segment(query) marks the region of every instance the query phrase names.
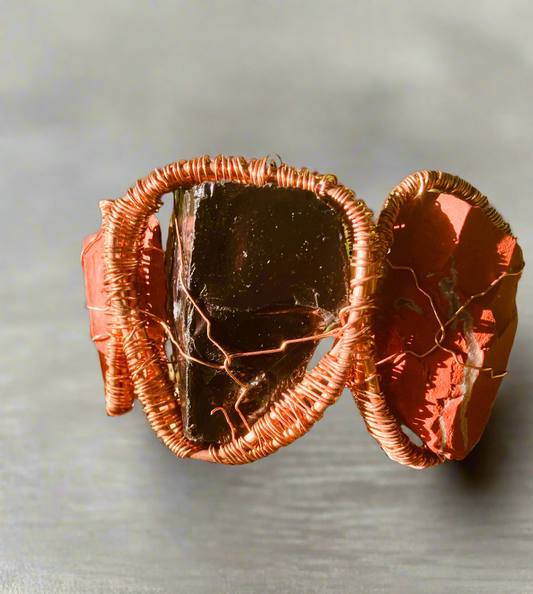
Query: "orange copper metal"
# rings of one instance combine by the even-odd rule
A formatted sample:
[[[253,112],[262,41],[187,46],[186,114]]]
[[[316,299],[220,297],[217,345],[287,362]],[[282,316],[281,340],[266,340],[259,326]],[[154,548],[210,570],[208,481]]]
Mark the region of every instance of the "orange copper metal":
[[[182,161],[155,171],[128,191],[127,195],[111,203],[104,217],[105,249],[104,254],[105,288],[108,295],[109,332],[110,336],[106,359],[108,370],[106,381],[106,399],[112,404],[133,402],[133,398],[139,398],[153,429],[164,443],[180,457],[192,457],[230,464],[248,463],[274,452],[306,433],[323,414],[326,408],[337,400],[346,383],[358,344],[370,331],[370,316],[374,306],[372,292],[368,290],[374,279],[370,266],[372,262],[370,222],[372,215],[363,202],[355,200],[354,192],[339,184],[335,176],[300,170],[267,158],[248,161],[241,157],[217,157],[213,159],[206,157]],[[341,214],[353,252],[349,304],[342,312],[341,325],[332,332],[297,340],[316,340],[327,335],[336,335],[337,339],[334,346],[294,389],[286,390],[264,415],[254,423],[244,437],[235,438],[227,445],[211,445],[208,449],[184,437],[179,402],[168,372],[168,362],[163,349],[155,346],[148,335],[146,327],[149,316],[140,308],[137,289],[142,257],[142,244],[149,217],[160,208],[162,194],[207,181],[233,180],[242,184],[292,186],[310,190],[336,208]],[[229,370],[232,358],[259,353],[240,353],[231,355],[218,346],[225,358],[224,369],[244,390],[248,389]],[[295,340],[287,340],[280,346],[281,350]],[[220,410],[227,418],[227,411],[215,409],[212,414]]]

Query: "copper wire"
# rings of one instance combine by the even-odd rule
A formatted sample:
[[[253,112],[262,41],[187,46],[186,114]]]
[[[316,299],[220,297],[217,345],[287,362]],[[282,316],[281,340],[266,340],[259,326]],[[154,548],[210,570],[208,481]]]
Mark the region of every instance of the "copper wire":
[[[316,341],[333,336],[337,336],[342,332],[341,328],[332,330],[330,332],[293,339],[284,340],[278,348],[258,351],[247,352],[228,354],[224,350],[225,356],[224,364],[220,365],[213,364],[199,359],[186,353],[178,342],[174,337],[167,323],[148,311],[144,310],[139,310],[159,323],[165,330],[166,334],[169,339],[177,348],[181,356],[186,359],[197,363],[201,365],[215,369],[228,371],[232,360],[238,358],[283,352],[289,344],[293,344],[311,341]],[[250,431],[251,429],[246,419],[240,410],[239,405],[249,389],[246,385],[239,382],[238,385],[241,386],[241,392],[234,406],[237,413],[241,418],[246,428]],[[226,412],[225,417],[234,436],[235,430]],[[210,412],[212,414],[223,407],[217,407]],[[93,341],[99,339],[104,339],[100,337],[93,337]],[[230,373],[229,375],[232,379],[236,376]],[[110,335],[105,335],[106,340]],[[216,345],[214,341],[211,342]]]
[[[194,308],[206,323],[207,335],[209,340],[221,353],[224,357],[224,361],[223,368],[230,377],[234,381],[242,388],[246,387],[229,369],[228,363],[230,354],[212,337],[211,329],[212,325],[211,321],[209,318],[202,310],[196,302],[187,288],[183,278],[183,254],[180,231],[177,224],[177,220],[175,217],[174,221],[176,229],[176,238],[180,260],[179,273],[179,277],[180,285],[187,298]]]
[[[104,260],[105,284],[109,305],[109,346],[106,355],[106,361],[111,371],[105,388],[114,402],[118,397],[118,385],[124,387],[127,379],[128,396],[138,397],[155,432],[170,449],[181,457],[195,457],[231,464],[241,464],[257,460],[292,442],[310,429],[327,407],[337,400],[346,382],[358,341],[367,332],[373,300],[367,298],[369,284],[373,282],[371,270],[370,235],[371,213],[361,201],[355,201],[353,192],[339,185],[333,175],[326,176],[304,169],[298,170],[281,162],[279,166],[265,158],[256,160],[219,156],[214,159],[207,157],[177,162],[154,172],[131,188],[124,197],[113,202],[104,222],[105,244]],[[143,313],[139,308],[138,289],[143,240],[149,217],[160,208],[162,194],[204,182],[218,180],[235,181],[242,184],[292,186],[309,190],[336,206],[342,213],[349,232],[349,242],[353,247],[352,266],[355,271],[350,286],[350,308],[345,310],[335,345],[295,388],[286,390],[264,415],[252,425],[245,436],[233,439],[228,445],[205,447],[186,439],[183,432],[180,406],[168,373],[168,363],[163,349],[156,347],[148,336]],[[232,356],[226,353],[224,368],[228,371]]]
[[[231,421],[227,412],[224,408],[225,407],[215,407],[211,412],[211,417],[215,412],[220,411],[222,412],[228,425],[229,425],[232,435],[232,439],[233,441],[236,437],[236,431],[234,426]]]
[[[182,348],[178,341],[175,339],[173,334],[168,324],[163,320],[146,310],[138,309],[142,313],[149,316],[157,322],[164,328],[167,337],[178,350],[180,354],[184,359],[192,361],[204,366],[214,369],[220,370],[224,370],[224,365],[219,365],[210,363],[199,359],[186,353]]]
[[[387,265],[396,270],[407,270],[412,273],[417,290],[427,297],[439,327],[435,335],[435,344],[429,350],[422,354],[417,353],[411,350],[406,350],[394,353],[387,357],[376,362],[376,366],[380,365],[404,355],[411,355],[420,359],[427,357],[438,348],[451,354],[457,364],[464,368],[486,372],[490,372],[491,379],[497,379],[505,376],[507,371],[495,375],[493,367],[478,367],[460,361],[456,352],[443,346],[443,342],[446,335],[446,327],[450,325],[471,302],[486,295],[490,290],[505,278],[511,276],[519,276],[523,273],[523,268],[516,272],[511,272],[507,271],[491,282],[485,290],[469,297],[455,312],[447,321],[443,323],[438,314],[433,300],[430,294],[423,290],[420,286],[416,273],[411,267],[405,266],[395,266],[387,259],[386,261]]]

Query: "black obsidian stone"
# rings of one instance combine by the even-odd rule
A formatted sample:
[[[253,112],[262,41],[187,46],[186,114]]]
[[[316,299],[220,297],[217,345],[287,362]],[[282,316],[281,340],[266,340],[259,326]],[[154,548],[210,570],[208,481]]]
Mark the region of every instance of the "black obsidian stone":
[[[197,305],[210,321],[212,338],[231,354],[279,348],[284,340],[319,334],[338,322],[338,311],[346,304],[349,287],[349,262],[346,240],[340,214],[310,191],[269,185],[261,187],[228,182],[206,183],[176,193],[167,249],[168,315],[172,330],[183,351],[199,360],[216,365],[224,364],[224,356],[208,337],[206,323],[186,294],[183,284]],[[224,407],[238,435],[243,435],[247,429],[234,407],[242,389],[224,370],[214,369],[184,358],[174,346],[174,364],[186,436],[193,441],[227,443],[233,434],[222,412],[211,413],[215,408]],[[283,352],[234,358],[230,369],[248,389],[239,408],[250,426],[280,394],[283,389],[296,383],[304,373],[318,341],[308,341],[287,346]]]

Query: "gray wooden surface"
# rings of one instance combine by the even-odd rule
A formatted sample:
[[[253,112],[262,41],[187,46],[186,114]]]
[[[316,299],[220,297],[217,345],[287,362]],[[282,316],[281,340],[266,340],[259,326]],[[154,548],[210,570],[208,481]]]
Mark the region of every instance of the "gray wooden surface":
[[[33,1],[0,3],[0,206],[1,210],[0,507],[0,592],[14,594],[217,593],[466,593],[523,594],[533,592],[533,445],[531,273],[527,270],[520,284],[520,326],[509,368],[483,440],[466,461],[418,472],[391,463],[368,435],[348,393],[305,438],[272,457],[249,466],[232,468],[176,459],[157,441],[139,407],[123,418],[106,418],[97,356],[89,337],[79,256],[82,238],[100,228],[98,200],[118,197],[141,176],[166,163],[207,153],[263,156],[275,150],[289,163],[334,173],[377,210],[391,188],[413,171],[429,168],[459,174],[480,188],[511,223],[529,261],[532,249],[533,121],[533,8],[526,1],[250,2]]]

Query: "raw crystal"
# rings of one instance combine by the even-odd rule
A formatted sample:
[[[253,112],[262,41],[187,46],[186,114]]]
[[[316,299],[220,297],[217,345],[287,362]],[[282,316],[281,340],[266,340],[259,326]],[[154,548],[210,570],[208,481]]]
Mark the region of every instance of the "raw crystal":
[[[281,393],[282,389],[292,386],[304,373],[317,343],[313,340],[289,345],[281,352],[235,358],[231,360],[230,370],[245,387],[245,391],[223,368],[225,352],[231,354],[278,349],[285,340],[317,335],[338,322],[338,311],[346,303],[349,284],[349,262],[344,231],[339,213],[309,191],[270,185],[259,187],[228,182],[206,183],[176,193],[167,249],[168,316],[177,341],[187,355],[220,368],[209,367],[184,357],[174,346],[175,367],[186,436],[195,441],[225,443],[233,437],[230,425],[219,407],[224,409],[237,435],[242,435]],[[240,394],[244,394],[239,409],[246,422],[241,417],[235,407]]]

